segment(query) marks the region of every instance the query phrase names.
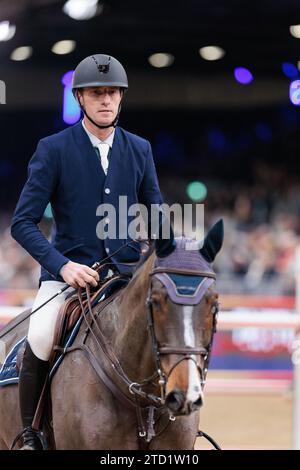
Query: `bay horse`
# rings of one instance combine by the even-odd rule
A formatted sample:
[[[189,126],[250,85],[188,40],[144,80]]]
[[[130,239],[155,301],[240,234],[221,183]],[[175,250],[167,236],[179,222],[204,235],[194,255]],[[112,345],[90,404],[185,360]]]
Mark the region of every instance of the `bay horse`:
[[[136,270],[126,287],[122,288],[100,311],[98,306],[91,308],[92,318],[82,322],[75,340],[52,379],[50,388],[52,409],[50,427],[44,425],[44,433],[48,440],[50,449],[87,449],[124,450],[147,449],[152,450],[169,449],[186,450],[194,448],[199,422],[199,410],[203,403],[203,389],[206,377],[218,310],[218,296],[212,264],[223,243],[223,223],[221,219],[209,231],[200,249],[196,242],[185,237],[175,238],[172,231],[169,240],[156,240],[152,252]],[[8,385],[0,389],[0,449],[9,449],[15,437],[21,429],[17,385]],[[14,328],[7,341],[8,350],[27,334],[28,320]]]

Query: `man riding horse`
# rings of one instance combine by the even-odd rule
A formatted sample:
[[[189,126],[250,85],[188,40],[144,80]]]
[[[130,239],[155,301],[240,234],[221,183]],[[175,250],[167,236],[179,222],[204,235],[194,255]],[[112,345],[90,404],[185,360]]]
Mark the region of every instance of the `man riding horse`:
[[[78,123],[58,133],[41,139],[28,165],[28,177],[21,194],[12,219],[11,232],[13,237],[41,266],[39,289],[33,305],[33,310],[41,305],[60,289],[68,285],[74,288],[98,285],[99,273],[91,268],[93,264],[119,249],[118,253],[110,259],[121,273],[126,268],[120,263],[137,262],[140,256],[140,245],[127,236],[127,240],[97,237],[98,209],[100,204],[109,203],[117,209],[120,196],[127,196],[129,204],[142,203],[149,209],[152,204],[162,204],[162,198],[159,187],[150,144],[147,140],[126,131],[117,125],[124,95],[128,87],[127,75],[121,63],[112,56],[96,54],[86,58],[77,65],[73,78],[73,92],[83,112],[83,119]],[[40,440],[32,425],[33,419],[49,367],[49,359],[53,346],[55,325],[59,310],[70,290],[69,288],[31,316],[23,362],[19,380],[19,399],[22,423],[25,430],[23,436],[24,441],[23,450],[37,450],[42,448]],[[49,201],[51,205],[56,228],[50,243],[38,228]]]

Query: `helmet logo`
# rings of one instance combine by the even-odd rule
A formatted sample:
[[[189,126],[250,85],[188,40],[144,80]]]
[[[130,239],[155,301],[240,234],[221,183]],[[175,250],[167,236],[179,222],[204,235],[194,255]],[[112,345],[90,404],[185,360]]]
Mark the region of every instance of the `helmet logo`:
[[[99,64],[94,56],[92,56],[92,57],[95,62],[98,69],[100,73],[108,73],[109,71],[110,62],[111,58],[109,56],[108,63],[104,64]]]

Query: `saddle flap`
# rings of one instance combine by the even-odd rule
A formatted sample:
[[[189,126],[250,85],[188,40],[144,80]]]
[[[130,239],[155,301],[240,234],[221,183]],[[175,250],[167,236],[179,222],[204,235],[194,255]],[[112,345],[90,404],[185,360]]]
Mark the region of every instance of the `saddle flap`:
[[[77,322],[81,315],[82,311],[77,292],[77,291],[67,297],[65,301],[60,308],[55,328],[54,345],[59,346],[65,343],[65,338],[69,331],[71,331],[74,326]],[[108,279],[95,290],[91,292],[90,302],[92,306],[106,298],[126,284],[127,284],[131,276],[127,276],[121,274],[115,275]],[[86,311],[88,303],[87,292],[83,290],[82,297],[84,310]],[[51,356],[50,361],[55,358],[56,352],[53,350],[53,359]]]

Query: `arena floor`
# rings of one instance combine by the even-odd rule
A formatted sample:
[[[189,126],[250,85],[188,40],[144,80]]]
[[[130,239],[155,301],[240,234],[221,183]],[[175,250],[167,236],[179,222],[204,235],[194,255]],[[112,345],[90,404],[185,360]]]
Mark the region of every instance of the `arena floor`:
[[[259,450],[292,449],[292,395],[290,391],[279,393],[271,390],[258,393],[252,391],[240,393],[233,390],[223,394],[221,390],[211,392],[208,387],[200,419],[200,429],[212,436],[223,449],[248,449]],[[209,449],[213,447],[203,438],[198,438],[196,444],[195,449]],[[210,377],[222,376],[222,373],[211,372]],[[226,374],[227,379],[231,376]],[[234,378],[239,374],[235,373]],[[209,377],[207,384],[209,386]]]

